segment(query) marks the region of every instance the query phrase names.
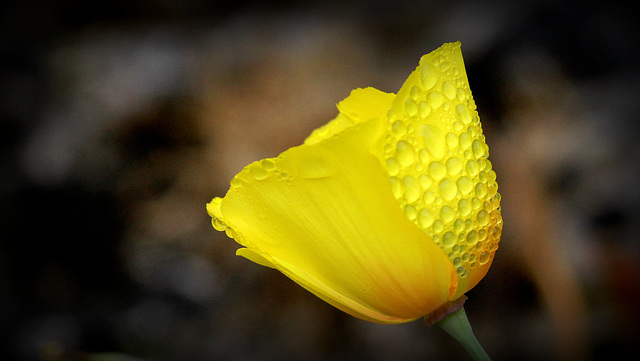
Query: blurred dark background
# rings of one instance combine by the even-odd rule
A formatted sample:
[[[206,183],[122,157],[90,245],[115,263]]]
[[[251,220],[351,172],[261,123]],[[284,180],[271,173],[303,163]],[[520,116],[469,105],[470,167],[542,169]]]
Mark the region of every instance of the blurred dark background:
[[[0,351],[6,360],[469,360],[463,349],[437,328],[427,328],[420,321],[396,326],[373,325],[338,312],[278,273],[234,256],[237,244],[212,228],[204,206],[212,197],[224,194],[233,175],[249,162],[276,154],[301,142],[311,130],[336,116],[335,104],[356,87],[372,86],[395,93],[421,57],[446,42],[461,40],[471,87],[480,112],[503,197],[504,232],[500,250],[487,277],[471,292],[465,308],[479,340],[494,360],[609,360],[636,352],[640,317],[640,205],[638,131],[640,108],[639,37],[631,1],[625,8],[613,2],[497,1],[481,4],[468,0],[437,2],[404,1],[295,2],[127,0],[93,1],[62,0],[11,2],[0,13],[0,175]]]

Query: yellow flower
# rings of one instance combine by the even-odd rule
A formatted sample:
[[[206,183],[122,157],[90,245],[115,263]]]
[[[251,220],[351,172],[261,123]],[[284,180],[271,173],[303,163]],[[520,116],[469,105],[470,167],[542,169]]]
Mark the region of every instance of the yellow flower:
[[[459,43],[449,43],[422,57],[418,66],[396,95],[370,88],[354,90],[349,97],[338,104],[339,114],[335,119],[312,133],[302,145],[287,150],[277,157],[254,162],[243,169],[231,182],[231,186],[224,198],[214,198],[207,206],[214,228],[225,232],[243,246],[236,253],[259,264],[275,268],[328,303],[356,317],[379,323],[400,323],[415,320],[462,296],[484,277],[497,250],[502,227],[496,176],[488,159],[488,150],[468,83]]]

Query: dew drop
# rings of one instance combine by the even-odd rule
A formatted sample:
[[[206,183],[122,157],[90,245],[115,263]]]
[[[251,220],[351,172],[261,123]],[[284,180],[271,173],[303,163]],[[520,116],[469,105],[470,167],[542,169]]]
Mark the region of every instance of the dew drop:
[[[390,176],[395,176],[400,172],[401,166],[399,162],[394,158],[389,158],[386,160],[387,172],[388,172]]]
[[[389,180],[390,185],[392,193],[396,199],[398,199],[402,196],[403,192],[403,187],[402,182],[395,177],[390,177]]]
[[[444,224],[438,219],[439,220],[435,220],[433,224],[433,229],[435,233],[440,233],[442,232],[444,228]]]
[[[442,105],[445,100],[445,97],[439,92],[430,92],[427,96],[427,101],[432,108],[438,108]]]
[[[479,173],[480,169],[478,162],[474,160],[469,160],[468,162],[467,160],[466,168],[467,174],[472,177],[476,176]]]
[[[432,186],[433,182],[432,178],[430,177],[426,174],[421,174],[419,177],[419,182],[422,188],[425,190],[429,189]]]
[[[429,169],[429,173],[432,177],[434,179],[442,179],[446,174],[446,166],[442,163],[438,161],[435,161],[430,163],[428,169]]]
[[[417,216],[417,212],[415,208],[411,205],[406,205],[404,208],[404,212],[407,218],[408,218],[413,221],[414,220],[415,220]]]
[[[421,92],[420,88],[416,86],[413,86],[410,91],[410,97],[415,100],[417,100]]]
[[[448,98],[452,100],[456,97],[456,94],[457,90],[455,86],[452,82],[448,81],[445,81],[442,86],[442,93]]]
[[[430,191],[426,191],[423,195],[423,199],[424,203],[428,205],[433,203],[434,201],[435,203],[435,195]]]
[[[491,233],[492,236],[494,240],[499,240],[501,236],[502,230],[503,229],[499,226],[496,226]]]
[[[463,132],[459,137],[459,142],[463,149],[466,149],[470,147],[472,143],[472,139],[470,135],[466,132]]]
[[[464,221],[463,221],[460,219],[456,219],[454,223],[454,230],[459,233],[463,231],[464,229]]]
[[[405,109],[407,113],[411,116],[414,116],[418,111],[418,107],[415,101],[410,98],[407,98],[405,102]]]
[[[462,169],[463,165],[463,161],[461,160],[457,157],[450,157],[446,162],[446,166],[448,174],[452,176],[457,176],[455,175],[459,174]]]
[[[484,198],[487,193],[487,188],[485,184],[483,183],[477,183],[475,187],[475,195],[479,198]]]
[[[460,191],[462,195],[466,195],[470,193],[473,189],[474,183],[468,177],[464,176],[462,176],[456,181],[458,188]]]
[[[421,73],[421,80],[425,90],[431,89],[436,83],[438,78],[438,74],[435,68],[429,64],[425,62],[422,66]]]
[[[397,120],[392,124],[391,129],[392,133],[397,137],[402,137],[406,132],[406,126],[404,122],[400,120]]]
[[[226,229],[226,224],[224,224],[221,220],[216,217],[212,217],[212,222],[213,228],[217,230],[218,231],[225,231]]]
[[[461,216],[465,217],[469,215],[471,212],[472,208],[470,202],[466,199],[461,199],[458,204],[458,209],[461,215]]]
[[[438,186],[440,193],[447,201],[451,200],[456,197],[457,192],[457,188],[456,183],[454,183],[451,179],[447,178],[446,178],[441,181],[440,182]]]
[[[444,234],[442,238],[443,244],[446,247],[452,247],[455,243],[455,236],[453,232],[449,231]]]
[[[484,148],[482,144],[479,140],[475,139],[472,144],[472,150],[475,156],[475,157],[480,158],[484,153]]]
[[[404,186],[404,195],[407,202],[412,203],[416,201],[420,198],[421,191],[418,185],[414,179],[410,176],[406,176],[403,180]]]
[[[427,164],[430,160],[431,156],[430,158],[429,152],[425,149],[424,148],[419,150],[419,158],[422,163]]]
[[[476,210],[480,209],[482,205],[481,204],[480,200],[476,197],[473,197],[471,200],[471,204],[473,209]]]
[[[420,225],[424,228],[430,227],[433,223],[435,219],[435,218],[427,209],[423,209],[420,213],[418,219]]]
[[[441,219],[445,222],[450,222],[454,219],[456,214],[455,210],[451,207],[447,206],[443,206],[440,211],[440,215]]]
[[[467,244],[472,245],[476,244],[478,241],[478,234],[475,230],[471,230],[467,235],[466,240]]]
[[[456,257],[455,259],[454,257],[453,263],[454,267],[459,267],[461,265],[461,261],[460,257]]]
[[[413,147],[406,141],[399,141],[396,146],[396,157],[399,162],[402,166],[406,167],[414,163],[415,159],[415,152]]]
[[[457,97],[460,102],[464,102],[466,100],[467,96],[467,95],[464,89],[462,88],[458,88],[456,92],[457,93]]]
[[[230,181],[230,186],[233,188],[240,188],[242,185],[242,183],[239,178],[235,177]]]
[[[456,114],[457,118],[463,122],[464,124],[468,124],[471,122],[472,118],[471,113],[470,115],[468,108],[464,105],[459,103],[456,107]]]
[[[480,210],[482,211],[479,211],[477,216],[476,218],[480,226],[484,226],[488,224],[489,222],[489,214],[484,210]]]
[[[445,137],[447,145],[451,148],[454,148],[458,146],[459,142],[458,136],[454,133],[452,132],[448,132]]]
[[[275,170],[276,166],[274,161],[270,159],[263,159],[261,162],[261,166],[267,171],[271,171]]]
[[[250,170],[250,174],[253,179],[258,180],[262,180],[268,177],[268,173],[262,166],[255,164],[257,165],[252,166]]]
[[[484,251],[480,254],[478,261],[481,265],[483,265],[487,263],[489,261],[490,257],[488,252]]]
[[[430,114],[431,110],[430,106],[425,101],[421,101],[418,106],[419,110],[420,117],[424,119],[425,118]]]
[[[419,131],[422,141],[423,147],[437,159],[443,158],[446,153],[446,143],[444,134],[443,130],[435,126],[429,125],[421,125]]]
[[[456,270],[459,277],[461,278],[465,278],[467,275],[467,271],[461,266]]]

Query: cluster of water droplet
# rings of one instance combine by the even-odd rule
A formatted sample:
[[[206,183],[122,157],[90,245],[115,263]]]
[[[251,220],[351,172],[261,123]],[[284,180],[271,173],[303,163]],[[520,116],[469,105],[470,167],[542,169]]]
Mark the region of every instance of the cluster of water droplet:
[[[458,275],[465,278],[468,271],[491,260],[498,244],[502,228],[502,223],[499,206],[500,196],[497,192],[496,175],[488,158],[488,150],[474,102],[467,81],[462,57],[450,56],[455,46],[443,46],[436,52],[423,57],[418,70],[401,91],[387,117],[390,131],[385,140],[384,156],[392,192],[402,207],[406,216],[430,236],[448,256],[456,268]]]

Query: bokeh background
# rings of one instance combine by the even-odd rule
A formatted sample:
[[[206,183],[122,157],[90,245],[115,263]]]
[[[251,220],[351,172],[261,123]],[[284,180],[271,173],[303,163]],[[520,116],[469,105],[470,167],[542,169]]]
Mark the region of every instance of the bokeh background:
[[[0,358],[8,360],[286,360],[469,360],[463,349],[439,329],[417,322],[393,326],[372,324],[341,314],[278,273],[235,256],[236,243],[213,229],[203,206],[214,196],[223,196],[233,175],[249,162],[274,155],[301,142],[311,130],[336,116],[335,104],[355,88],[369,86],[395,93],[422,55],[447,42],[461,40],[471,87],[480,112],[503,197],[504,232],[500,250],[487,277],[471,292],[465,308],[479,340],[494,360],[611,360],[637,351],[640,316],[640,192],[638,28],[633,1],[622,7],[614,2],[498,1],[479,3],[470,0],[430,1],[261,2],[243,1],[59,0],[6,3],[0,13],[0,200]]]

